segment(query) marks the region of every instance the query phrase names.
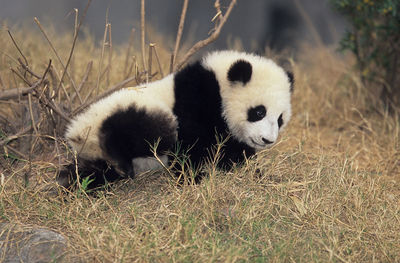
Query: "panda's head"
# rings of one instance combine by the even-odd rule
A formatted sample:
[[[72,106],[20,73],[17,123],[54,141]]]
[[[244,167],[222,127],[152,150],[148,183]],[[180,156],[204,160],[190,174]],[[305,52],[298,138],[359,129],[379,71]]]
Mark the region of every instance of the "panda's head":
[[[233,51],[221,51],[211,53],[203,59],[203,65],[214,72],[220,87],[220,93],[222,100],[222,114],[233,137],[239,141],[244,143],[258,151],[270,146],[277,141],[279,132],[284,128],[290,119],[291,115],[291,95],[293,87],[293,75],[287,72],[272,61],[262,57],[246,53],[242,53]]]

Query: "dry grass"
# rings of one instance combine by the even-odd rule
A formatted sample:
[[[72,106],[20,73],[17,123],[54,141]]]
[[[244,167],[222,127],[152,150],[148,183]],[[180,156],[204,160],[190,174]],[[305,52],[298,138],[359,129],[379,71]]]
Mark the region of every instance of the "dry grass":
[[[239,261],[266,262],[400,262],[400,256],[400,128],[398,116],[389,116],[383,112],[373,110],[378,103],[372,94],[367,93],[351,70],[352,60],[340,57],[329,48],[305,49],[292,65],[297,79],[293,99],[293,119],[282,136],[279,144],[249,160],[247,164],[228,173],[210,170],[210,176],[199,185],[176,186],[174,180],[164,174],[150,174],[116,184],[108,191],[100,192],[98,197],[88,196],[80,190],[67,195],[46,191],[53,183],[59,156],[68,156],[59,138],[57,152],[51,139],[44,151],[33,157],[31,163],[14,153],[2,158],[0,198],[0,221],[47,227],[63,234],[69,239],[70,253],[66,258],[87,262],[163,262],[167,261],[190,262],[234,262]],[[90,38],[78,43],[70,69],[74,80],[82,80],[88,62],[93,60],[93,70],[85,87],[95,87],[101,50]],[[52,53],[38,34],[20,30],[13,33],[33,68],[43,72]],[[3,88],[23,87],[22,82],[10,73],[9,69],[14,63],[5,53],[18,58],[15,48],[4,34],[0,39],[3,53],[0,54],[0,75]],[[112,69],[109,83],[116,83],[124,79],[125,47],[113,47]],[[72,35],[52,37],[63,58],[67,59]],[[0,100],[0,113],[10,119],[18,117],[10,102]],[[167,73],[169,64],[169,56],[165,53],[162,60]],[[24,176],[30,169],[30,182],[28,187],[24,187]],[[62,69],[54,59],[54,64],[58,71]]]

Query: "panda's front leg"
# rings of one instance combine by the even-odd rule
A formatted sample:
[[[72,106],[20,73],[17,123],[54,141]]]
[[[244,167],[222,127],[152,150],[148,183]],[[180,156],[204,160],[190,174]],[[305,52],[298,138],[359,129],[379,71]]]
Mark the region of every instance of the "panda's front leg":
[[[132,159],[128,159],[124,160],[118,160],[117,163],[117,167],[120,171],[120,173],[124,175],[126,177],[134,178],[135,175],[133,162]]]

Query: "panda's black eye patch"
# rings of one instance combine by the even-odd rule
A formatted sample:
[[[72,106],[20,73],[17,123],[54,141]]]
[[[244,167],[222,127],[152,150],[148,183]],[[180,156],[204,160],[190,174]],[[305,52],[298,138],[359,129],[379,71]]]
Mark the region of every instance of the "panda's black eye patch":
[[[263,119],[266,115],[266,108],[262,105],[260,105],[249,109],[248,111],[248,115],[247,120],[250,122],[255,122]]]
[[[280,128],[283,124],[282,114],[281,114],[278,119],[278,127]]]

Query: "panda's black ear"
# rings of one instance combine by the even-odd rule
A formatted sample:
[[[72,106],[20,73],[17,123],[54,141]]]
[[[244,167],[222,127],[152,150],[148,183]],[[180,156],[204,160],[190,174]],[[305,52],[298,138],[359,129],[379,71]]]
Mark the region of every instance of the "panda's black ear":
[[[228,80],[232,82],[238,81],[243,83],[243,85],[250,81],[252,74],[252,65],[248,62],[244,60],[237,60],[236,62],[232,64],[228,72]]]
[[[294,84],[294,74],[292,72],[288,71],[286,71],[286,73],[289,79],[290,85],[290,92],[293,92]]]

